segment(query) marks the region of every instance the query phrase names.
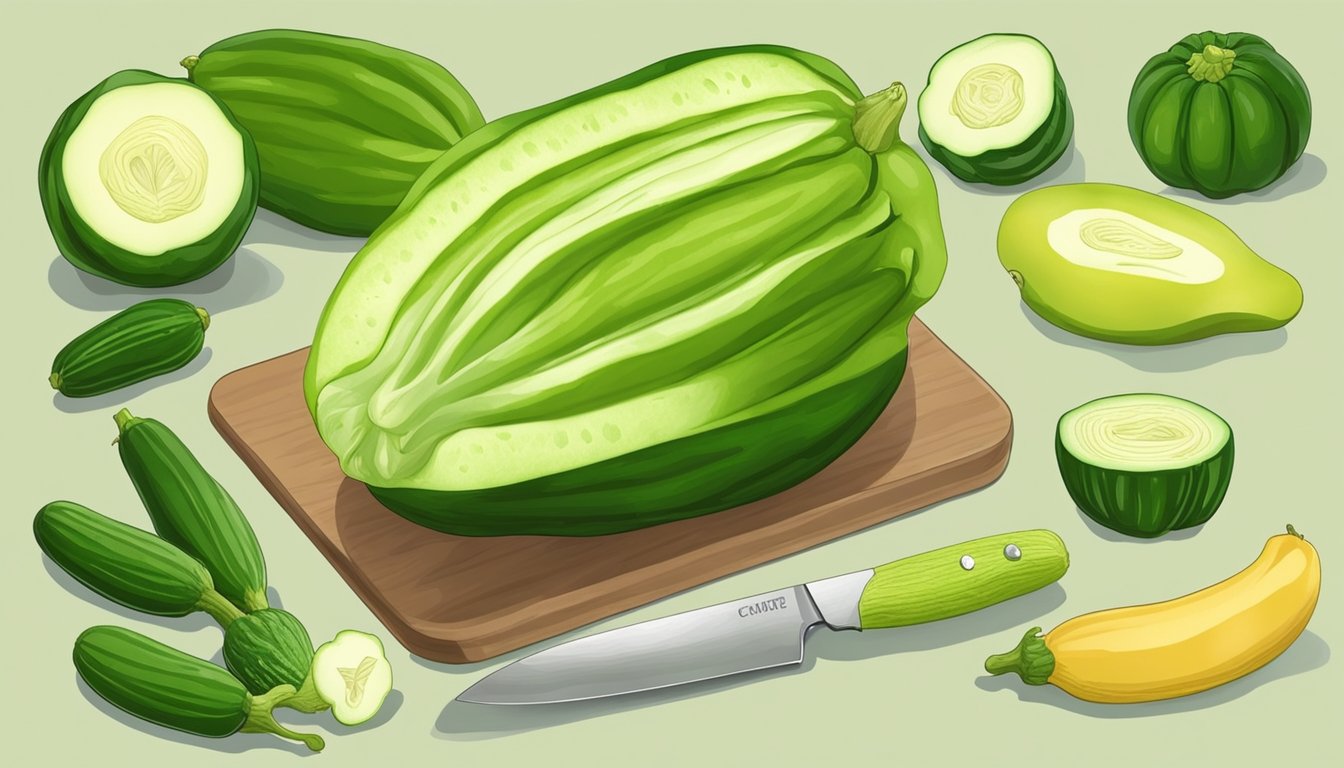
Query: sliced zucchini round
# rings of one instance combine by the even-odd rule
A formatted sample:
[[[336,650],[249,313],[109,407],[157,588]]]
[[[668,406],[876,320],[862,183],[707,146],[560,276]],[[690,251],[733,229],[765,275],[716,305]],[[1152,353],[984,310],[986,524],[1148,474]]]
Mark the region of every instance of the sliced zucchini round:
[[[944,54],[931,68],[926,86],[918,99],[919,138],[931,156],[959,178],[969,182],[1008,185],[1021,183],[1037,176],[1060,158],[1071,140],[1073,125],[1072,112],[1063,80],[1049,50],[1033,37],[1016,34],[989,34],[963,44]]]
[[[40,193],[47,220],[60,253],[77,268],[118,283],[146,287],[170,286],[196,279],[218,268],[232,255],[251,222],[258,202],[258,162],[253,141],[218,100],[190,82],[138,70],[126,70],[112,75],[72,104],[60,117],[47,140],[40,161]]]
[[[1193,402],[1162,394],[1145,393],[1117,395],[1094,400],[1066,412],[1057,423],[1056,454],[1061,476],[1070,495],[1082,511],[1102,526],[1131,536],[1149,538],[1206,523],[1219,508],[1230,483],[1234,454],[1233,432],[1227,422],[1213,412]]]

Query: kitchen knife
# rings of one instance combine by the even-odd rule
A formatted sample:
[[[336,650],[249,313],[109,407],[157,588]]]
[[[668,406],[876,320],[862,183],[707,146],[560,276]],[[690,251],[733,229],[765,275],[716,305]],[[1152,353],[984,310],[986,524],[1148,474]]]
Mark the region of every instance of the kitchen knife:
[[[458,696],[458,701],[503,705],[560,703],[650,690],[802,662],[805,637],[810,629],[821,624],[833,630],[891,628],[939,620],[971,612],[1039,589],[1059,579],[1069,567],[1065,544],[1051,531],[1036,529],[986,537],[901,559],[881,566],[627,626],[570,641],[520,659],[483,678]]]

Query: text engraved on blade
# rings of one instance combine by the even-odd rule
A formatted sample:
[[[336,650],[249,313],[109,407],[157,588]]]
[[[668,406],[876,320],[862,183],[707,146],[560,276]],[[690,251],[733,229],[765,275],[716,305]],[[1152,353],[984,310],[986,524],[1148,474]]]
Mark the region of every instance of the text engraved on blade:
[[[756,615],[786,608],[788,604],[786,596],[780,596],[775,598],[740,607],[737,612],[740,617],[747,618]]]

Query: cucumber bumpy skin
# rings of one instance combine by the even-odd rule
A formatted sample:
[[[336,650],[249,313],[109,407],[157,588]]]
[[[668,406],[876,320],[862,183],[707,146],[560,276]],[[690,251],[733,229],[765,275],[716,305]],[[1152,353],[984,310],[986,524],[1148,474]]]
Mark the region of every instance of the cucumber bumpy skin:
[[[211,322],[206,310],[178,299],[152,299],[134,305],[97,324],[68,343],[54,358],[49,379],[52,388],[69,397],[87,397],[106,393],[180,369],[196,358],[203,348],[205,332]]]
[[[251,612],[267,608],[265,562],[253,529],[231,496],[203,467],[181,440],[166,426],[155,420],[134,417],[126,408],[113,416],[119,428],[118,450],[125,469],[150,515],[157,533],[200,561],[211,573],[217,590],[242,611]]]
[[[325,742],[320,735],[298,733],[283,726],[274,719],[271,711],[295,693],[292,686],[281,686],[260,696],[252,696],[240,682],[222,668],[125,628],[102,625],[84,630],[74,644],[73,661],[81,679],[104,700],[139,719],[179,731],[212,738],[222,738],[237,733],[269,733],[303,742],[312,751],[322,751]]]

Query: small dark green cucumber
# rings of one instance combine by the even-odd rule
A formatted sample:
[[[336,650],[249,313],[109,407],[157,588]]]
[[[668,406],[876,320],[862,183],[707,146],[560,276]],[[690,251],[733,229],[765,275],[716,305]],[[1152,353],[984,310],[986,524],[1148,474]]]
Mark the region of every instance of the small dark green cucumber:
[[[274,734],[302,742],[314,751],[320,751],[325,743],[319,735],[295,733],[276,722],[271,711],[295,692],[287,685],[255,697],[225,669],[127,629],[107,625],[88,628],[75,640],[73,658],[78,674],[93,691],[114,706],[142,720],[176,730],[212,738],[222,738],[238,732]]]
[[[202,563],[210,573],[217,591],[246,613],[267,608],[265,562],[253,529],[231,496],[203,467],[181,440],[167,427],[157,420],[134,417],[127,409],[121,409],[114,417],[119,429],[118,448],[123,465],[147,510],[157,534]]]
[[[49,558],[79,582],[98,594],[121,605],[149,614],[164,616],[184,616],[197,611],[206,611],[226,627],[242,613],[214,590],[211,576],[201,564],[174,545],[152,534],[108,517],[71,501],[53,501],[40,509],[34,519],[33,528],[38,545]]]
[[[67,344],[55,357],[49,379],[52,387],[68,397],[86,397],[107,393],[181,368],[193,360],[203,348],[205,332],[211,319],[205,310],[181,300],[164,298],[140,302],[118,313],[89,329]]]
[[[303,624],[293,615],[280,609],[268,608],[244,615],[226,627],[223,644],[223,655],[226,666],[254,694],[264,693],[280,685],[291,685],[298,689],[303,688],[310,675],[314,653],[312,641]]]

